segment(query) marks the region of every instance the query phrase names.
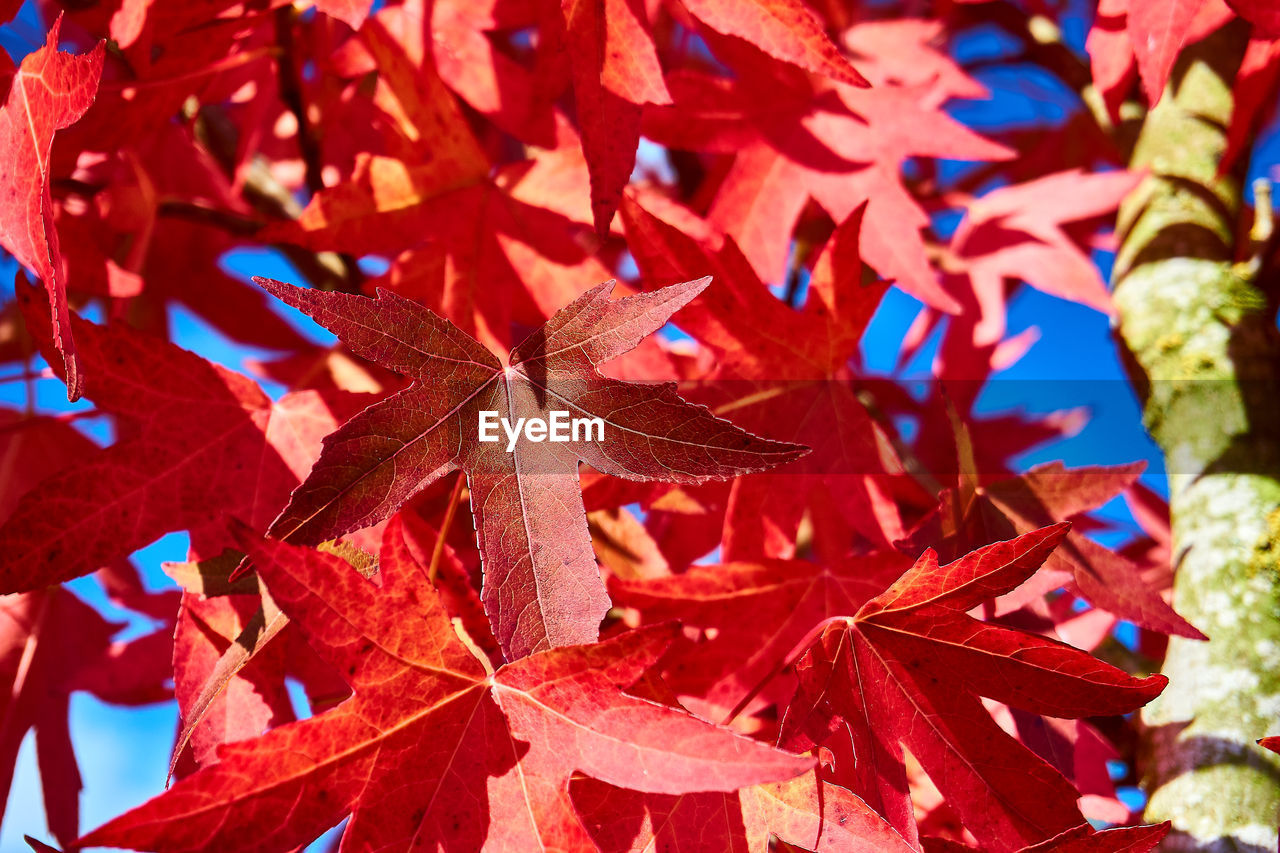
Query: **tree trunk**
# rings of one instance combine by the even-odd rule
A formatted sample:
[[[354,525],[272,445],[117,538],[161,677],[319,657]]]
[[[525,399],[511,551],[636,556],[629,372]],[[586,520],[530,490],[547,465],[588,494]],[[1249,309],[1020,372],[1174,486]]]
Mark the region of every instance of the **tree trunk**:
[[[1114,275],[1120,329],[1145,406],[1144,423],[1164,452],[1169,478],[1175,568],[1174,607],[1211,638],[1208,643],[1172,637],[1163,671],[1171,681],[1165,693],[1143,711],[1148,821],[1172,820],[1173,829],[1162,850],[1275,852],[1280,811],[1280,758],[1254,745],[1257,738],[1280,731],[1280,384],[1276,380],[1280,345],[1257,267],[1234,262],[1240,192],[1237,177],[1217,175],[1232,107],[1231,84],[1243,50],[1242,32],[1232,26],[1185,51],[1164,98],[1145,119],[1131,163],[1150,175],[1121,208],[1121,244]]]

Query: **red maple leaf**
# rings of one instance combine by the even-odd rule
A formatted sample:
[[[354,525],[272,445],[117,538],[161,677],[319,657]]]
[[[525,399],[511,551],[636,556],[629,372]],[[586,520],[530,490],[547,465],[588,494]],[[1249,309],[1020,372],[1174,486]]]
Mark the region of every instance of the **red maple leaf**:
[[[345,57],[344,73],[355,75],[372,66],[380,69],[380,83],[374,95],[392,138],[403,140],[394,156],[361,151],[348,178],[315,194],[296,220],[274,223],[258,234],[261,239],[314,249],[320,246],[361,256],[371,254],[393,258],[388,273],[368,285],[370,295],[382,286],[424,303],[491,347],[510,346],[513,323],[527,328],[539,322],[588,284],[608,278],[609,272],[574,236],[592,216],[587,196],[587,172],[571,127],[561,124],[551,142],[559,147],[531,160],[494,168],[435,68],[413,64],[423,45],[413,42],[407,11],[394,8],[379,13],[361,30],[358,55]],[[539,185],[545,172],[554,180],[562,180],[567,150],[573,150],[581,180],[582,203],[565,209],[563,187]],[[424,136],[436,140],[430,154],[414,141]]]
[[[758,438],[681,399],[670,386],[628,384],[599,375],[596,365],[629,351],[708,285],[707,278],[609,302],[612,282],[586,292],[511,351],[505,363],[452,324],[419,305],[382,290],[375,299],[303,289],[259,278],[261,286],[333,330],[353,351],[415,380],[407,389],[365,410],[326,438],[321,458],[271,527],[271,535],[316,544],[384,520],[421,489],[458,467],[467,473],[485,575],[482,595],[496,635],[509,661],[546,648],[593,641],[609,604],[590,545],[576,471],[581,460],[601,472],[630,479],[694,484],[785,463],[801,456],[805,449]],[[585,436],[559,444],[509,436],[508,447],[479,441],[480,412],[494,413],[494,424],[544,416],[556,409],[603,421],[602,441]]]
[[[0,685],[4,697],[0,704],[0,793],[8,794],[18,756],[18,750],[28,732],[34,732],[48,827],[59,840],[67,844],[79,834],[79,800],[81,781],[69,729],[70,697],[74,691],[86,690],[105,700],[120,704],[141,705],[166,699],[170,694],[164,686],[172,647],[170,630],[161,629],[130,641],[113,641],[113,636],[124,626],[107,622],[99,613],[68,590],[55,586],[43,590],[0,598]]]
[[[981,549],[942,567],[931,550],[887,590],[864,604],[853,617],[832,625],[796,667],[801,685],[784,722],[784,744],[822,743],[836,727],[845,732],[857,760],[835,772],[905,835],[915,837],[901,748],[909,749],[985,849],[1010,850],[1039,842],[1084,823],[1075,803],[1078,794],[1060,773],[1001,730],[978,700],[979,695],[1034,713],[1067,718],[1126,713],[1159,694],[1167,680],[1160,675],[1137,679],[1061,642],[969,617],[966,611],[1017,586],[1030,576],[1066,535],[1068,525],[1060,524]]]
[[[656,285],[686,278],[697,271],[711,271],[720,286],[696,299],[681,315],[682,328],[717,354],[719,363],[692,388],[715,411],[729,412],[748,429],[767,430],[813,449],[820,464],[793,466],[784,473],[751,476],[734,482],[723,542],[728,560],[747,554],[789,557],[796,529],[807,505],[834,500],[867,539],[887,545],[903,525],[886,494],[908,494],[913,490],[883,429],[870,418],[853,385],[848,365],[884,289],[884,284],[863,282],[858,235],[865,218],[861,209],[840,225],[816,258],[805,305],[797,311],[771,295],[732,238],[671,202],[627,197],[622,208],[628,243],[647,282]]]
[[[1219,172],[1226,173],[1246,148],[1253,134],[1274,112],[1274,95],[1280,80],[1280,12],[1276,12],[1275,37],[1266,38],[1255,35],[1249,42],[1234,81],[1232,95],[1233,108],[1227,148],[1219,164]]]
[[[7,802],[20,747],[28,733],[33,733],[48,827],[56,838],[67,844],[79,834],[80,777],[69,729],[70,698],[75,691],[86,691],[105,701],[134,706],[168,698],[170,691],[164,686],[172,653],[172,624],[131,640],[114,639],[122,625],[110,622],[75,594],[57,585],[34,591],[0,597],[0,743],[0,797]],[[28,418],[0,408],[0,469],[7,471],[0,497],[0,519],[8,515],[18,503],[20,496],[44,478],[85,461],[97,448],[68,423],[52,418]],[[175,601],[172,593],[146,593],[131,565],[123,562],[100,571],[98,578],[111,600],[120,607],[160,619],[171,620]]]
[[[800,0],[747,0],[741,3],[730,0],[682,0],[683,6],[699,20],[717,32],[737,37],[776,58],[842,83],[857,86],[867,86],[867,81],[848,62],[823,30],[822,23],[810,8]]]
[[[904,186],[900,167],[910,156],[1001,161],[1014,152],[980,136],[949,118],[941,108],[952,92],[929,83],[863,89],[808,80],[760,63],[755,47],[736,42],[714,44],[740,75],[738,81],[693,71],[667,77],[675,104],[646,113],[645,134],[668,147],[735,155],[707,216],[736,240],[764,281],[782,281],[792,231],[810,197],[837,222],[844,222],[862,203],[868,205],[860,241],[867,264],[917,297],[947,312],[959,310],[955,301],[938,287],[935,273],[930,269],[921,230],[929,218]]]
[[[644,622],[661,623],[672,619],[700,632],[695,639],[677,640],[664,663],[664,678],[679,695],[696,697],[723,713],[737,704],[803,649],[802,642],[831,618],[850,616],[911,565],[911,559],[892,552],[849,558],[829,566],[801,560],[772,560],[695,566],[680,574],[646,580],[612,580],[609,588],[617,604],[638,609]]]
[[[1037,355],[1090,352],[1030,288],[1110,314],[1106,268],[1116,207],[1142,208],[1137,167],[1155,151],[1141,112],[1174,85],[1190,104],[1205,79],[1188,61],[1217,44],[1234,106],[1218,177],[1260,169],[1280,71],[1280,22],[1260,0],[1096,0],[1092,3],[757,0],[205,0],[84,2],[25,6],[0,53],[0,149],[11,161],[0,199],[0,246],[41,278],[0,304],[0,660],[0,786],[13,779],[21,743],[34,745],[52,841],[175,850],[296,850],[345,820],[344,849],[810,851],[1146,853],[1170,828],[1141,825],[1124,792],[1152,769],[1136,708],[1161,688],[1153,672],[1200,634],[1169,607],[1187,516],[1136,481],[1138,466],[1025,469],[1025,452],[1080,430],[1091,414],[1055,386],[1025,411],[990,412],[1001,372],[1043,366]],[[171,791],[78,840],[77,774],[66,712],[78,695],[121,705],[177,700]],[[1235,235],[1234,271],[1275,278],[1263,185]],[[1145,534],[1113,552],[1096,537],[1120,492]],[[187,537],[186,562],[163,565],[176,588],[154,593],[153,550]],[[557,417],[600,423],[600,434],[549,441]],[[241,280],[248,265],[301,284]],[[249,363],[254,380],[212,363]],[[32,821],[10,808],[6,831]]]
[[[1110,294],[1094,263],[1066,230],[1070,224],[1091,220],[1114,211],[1127,194],[1137,186],[1142,176],[1121,171],[1087,175],[1078,170],[1070,170],[1021,184],[1000,188],[972,202],[952,238],[951,249],[956,257],[956,270],[967,274],[968,280],[958,276],[947,278],[953,289],[971,290],[977,305],[974,342],[981,347],[999,342],[1005,335],[1006,280],[1021,280],[1046,293],[1083,304],[1109,314],[1113,313]],[[954,293],[958,300],[965,301],[967,293]]]
[[[971,475],[962,473],[960,487],[943,491],[938,508],[918,525],[901,547],[910,554],[926,547],[937,548],[945,558],[954,558],[988,543],[1010,538],[1100,507],[1135,481],[1145,464],[1067,469],[1060,463],[1046,463],[1015,477],[979,484]],[[1071,531],[1062,547],[1048,557],[1045,572],[996,611],[1012,610],[1031,597],[1045,593],[1070,580],[1090,603],[1153,630],[1204,640],[1203,634],[1175,613],[1156,588],[1144,581],[1138,565],[1078,532]]]
[[[842,787],[824,782],[811,773],[787,781],[749,787],[732,794],[704,792],[682,795],[646,794],[615,787],[587,777],[576,777],[570,785],[574,803],[590,833],[596,849],[604,853],[626,853],[661,850],[715,850],[766,853],[778,850],[778,842],[800,844],[804,849],[877,853],[903,853],[915,849],[858,797]]]
[[[653,42],[648,34],[644,5],[636,0],[567,0],[562,5],[564,14],[565,44],[569,54],[584,151],[591,174],[591,194],[594,223],[598,234],[605,236],[634,166],[644,103],[663,104],[671,103]]]
[[[513,849],[589,849],[590,842],[570,800],[569,777],[576,771],[620,787],[672,796],[693,791],[731,791],[743,786],[791,778],[813,766],[810,759],[781,752],[672,708],[624,693],[662,653],[674,632],[668,628],[635,631],[596,645],[561,648],[532,655],[490,673],[459,636],[439,603],[425,568],[410,556],[396,519],[387,528],[380,559],[379,588],[336,556],[278,542],[247,543],[256,566],[284,610],[303,628],[313,647],[353,685],[353,698],[311,719],[277,728],[260,738],[222,747],[220,761],[180,782],[170,790],[83,837],[75,847],[111,846],[174,851],[221,849],[286,849],[307,843],[351,813],[342,844],[353,849],[407,848],[416,844]]]
[[[1117,109],[1121,90],[1132,80],[1131,69],[1136,65],[1148,103],[1153,106],[1160,100],[1179,53],[1184,46],[1200,40],[1233,19],[1233,12],[1223,0],[1103,0],[1087,43],[1095,77],[1113,113]],[[1124,31],[1120,28],[1123,17]]]
[[[225,512],[265,527],[314,460],[321,436],[336,426],[336,418],[355,410],[358,397],[339,393],[295,392],[274,403],[251,379],[209,362],[162,339],[116,324],[106,327],[71,318],[81,357],[89,369],[84,391],[91,400],[129,426],[119,442],[42,481],[24,496],[0,531],[6,547],[0,557],[0,588],[10,592],[27,591],[81,575],[132,552],[171,531],[219,525]],[[48,325],[34,305],[33,288],[20,282],[18,292],[28,324],[50,359],[54,356]]]
[[[35,271],[47,291],[54,332],[53,338],[65,371],[69,401],[81,398],[83,381],[72,333],[66,294],[65,272],[54,221],[54,208],[49,186],[52,148],[55,132],[73,124],[88,110],[96,94],[103,61],[103,44],[98,44],[88,55],[80,57],[57,51],[60,17],[51,27],[43,47],[25,57],[9,85],[7,100],[0,112],[0,152],[8,166],[0,172],[0,243],[21,263]]]

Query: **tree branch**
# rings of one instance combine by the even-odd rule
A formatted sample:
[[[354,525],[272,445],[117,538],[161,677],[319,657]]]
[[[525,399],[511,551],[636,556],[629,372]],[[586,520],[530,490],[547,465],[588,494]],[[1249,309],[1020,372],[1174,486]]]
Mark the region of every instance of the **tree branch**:
[[[1217,174],[1232,110],[1231,87],[1247,33],[1232,25],[1185,51],[1164,97],[1149,113],[1136,144],[1131,165],[1150,174],[1120,209],[1121,246],[1114,272],[1119,328],[1136,384],[1144,397],[1146,426],[1164,452],[1169,479],[1175,566],[1174,606],[1212,639],[1206,642],[1171,637],[1163,670],[1171,682],[1162,695],[1144,709],[1144,766],[1150,798],[1145,818],[1174,822],[1163,851],[1260,851],[1273,849],[1280,801],[1280,760],[1255,746],[1255,739],[1280,729],[1280,577],[1276,558],[1280,548],[1280,346],[1267,300],[1237,258],[1236,237],[1241,201],[1238,177]]]

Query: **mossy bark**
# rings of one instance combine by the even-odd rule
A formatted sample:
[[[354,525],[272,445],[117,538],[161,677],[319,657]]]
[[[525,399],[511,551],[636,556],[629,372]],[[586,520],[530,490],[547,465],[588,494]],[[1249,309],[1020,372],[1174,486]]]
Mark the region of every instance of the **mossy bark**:
[[[1146,426],[1164,452],[1169,479],[1175,567],[1174,608],[1211,638],[1207,643],[1172,637],[1163,671],[1171,681],[1164,694],[1142,711],[1149,820],[1174,822],[1164,851],[1275,851],[1280,813],[1280,758],[1255,746],[1256,738],[1280,732],[1280,384],[1276,381],[1280,354],[1273,314],[1255,268],[1234,261],[1241,190],[1236,177],[1217,175],[1232,106],[1231,85],[1243,48],[1242,33],[1230,27],[1184,53],[1164,98],[1147,116],[1135,146],[1132,165],[1150,175],[1121,208],[1121,247],[1114,273],[1119,329],[1144,401]]]

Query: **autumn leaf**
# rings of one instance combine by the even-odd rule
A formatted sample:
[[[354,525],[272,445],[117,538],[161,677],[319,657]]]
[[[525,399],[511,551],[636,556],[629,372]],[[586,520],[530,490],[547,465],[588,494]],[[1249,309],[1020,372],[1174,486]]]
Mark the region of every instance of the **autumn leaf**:
[[[903,524],[881,495],[897,486],[904,493],[912,490],[886,434],[869,416],[848,380],[847,366],[884,290],[883,284],[863,281],[858,235],[865,219],[861,208],[839,225],[815,261],[805,305],[796,311],[773,296],[757,276],[733,238],[672,203],[627,196],[621,209],[628,243],[647,284],[654,286],[686,278],[697,271],[710,271],[720,286],[699,296],[681,314],[681,327],[719,356],[717,367],[692,387],[714,411],[728,412],[748,429],[776,431],[780,437],[814,448],[814,456],[781,474],[752,475],[735,482],[722,543],[729,561],[748,555],[791,557],[788,546],[777,547],[770,542],[795,544],[794,534],[808,503],[832,500],[870,541],[888,545]]]
[[[1154,106],[1161,98],[1180,51],[1224,25],[1234,17],[1232,10],[1223,0],[1102,0],[1089,39],[1088,48],[1095,77],[1114,115],[1118,106],[1121,87],[1131,80],[1131,69],[1136,66],[1148,104]]]
[[[703,633],[697,640],[677,640],[664,662],[664,678],[678,694],[695,696],[726,712],[782,667],[809,633],[833,617],[850,616],[911,565],[911,559],[892,552],[849,558],[831,566],[800,560],[775,560],[695,566],[680,574],[648,580],[610,580],[610,592],[617,604],[637,609],[647,624],[676,620]]]
[[[957,268],[969,275],[964,285],[975,295],[978,310],[974,342],[981,346],[996,343],[1005,336],[1005,286],[1008,279],[1022,280],[1041,291],[1091,307],[1108,314],[1114,313],[1110,294],[1090,258],[1065,229],[1070,225],[1112,213],[1143,177],[1122,171],[1090,175],[1071,170],[1018,185],[1000,188],[972,202],[952,238]]]
[[[1112,304],[1135,240],[1115,215],[1190,201],[1196,221],[1136,255],[1145,262],[1185,257],[1209,233],[1234,289],[1265,288],[1277,277],[1266,183],[1241,183],[1273,166],[1280,21],[1264,0],[1093,0],[1068,3],[764,0],[128,0],[18,4],[2,1],[0,251],[25,277],[0,299],[0,789],[14,788],[2,830],[41,851],[98,843],[166,850],[347,850],[547,851],[1139,853],[1184,840],[1166,824],[1146,827],[1126,789],[1148,782],[1151,822],[1171,816],[1156,749],[1137,712],[1200,643],[1205,576],[1235,545],[1196,533],[1206,521],[1137,465],[1086,465],[1102,429],[1112,462],[1146,453],[1139,408],[1110,405],[1068,380],[1089,365],[1119,377],[1107,320],[1130,332],[1161,299]],[[99,704],[178,706],[167,792],[80,840],[77,814],[115,814],[126,791],[76,767]],[[1245,335],[1220,359],[1158,359],[1266,372],[1269,337]],[[1243,766],[1220,765],[1223,798],[1244,807],[1230,776],[1280,759],[1265,738]],[[1198,831],[1225,816],[1212,795],[1176,801]],[[1159,345],[1216,343],[1165,311]],[[1225,322],[1253,314],[1270,330],[1274,303],[1232,297]],[[1114,497],[1126,498],[1141,533],[1115,548]],[[1232,466],[1272,457],[1263,438],[1233,443]],[[1209,701],[1175,679],[1172,705]],[[557,417],[592,431],[556,442]],[[1228,710],[1248,711],[1249,686],[1239,679]],[[1262,629],[1245,618],[1220,620],[1217,633]],[[29,778],[46,814],[19,808]],[[1157,133],[1179,115],[1203,133]],[[1140,374],[1114,385],[1144,397]],[[1280,731],[1223,725],[1249,739]],[[1244,817],[1249,834],[1274,814]]]
[[[937,549],[947,558],[954,558],[974,548],[1072,518],[1103,505],[1135,481],[1145,466],[1141,463],[1121,466],[1067,469],[1060,463],[1046,463],[1016,477],[1006,478],[975,487],[972,500],[964,501],[960,490],[944,490],[937,509],[923,520],[900,547],[909,553],[929,546]],[[1083,596],[1094,605],[1152,630],[1203,640],[1205,635],[1177,614],[1155,588],[1143,581],[1138,565],[1076,531],[1069,532],[1062,546],[1048,557],[1042,578],[1036,587],[1022,592],[1033,595],[1047,593],[1070,579]],[[1026,598],[1017,594],[998,611],[1014,609]]]
[[[1167,821],[1162,824],[1130,827],[1120,827],[1097,831],[1089,827],[1077,827],[1040,844],[1025,848],[1020,853],[1149,853],[1167,836],[1171,825]]]
[[[171,692],[164,686],[172,648],[172,624],[130,640],[115,639],[122,624],[111,622],[74,593],[57,585],[30,592],[0,597],[0,797],[8,801],[21,746],[28,734],[33,734],[48,827],[59,842],[70,843],[79,833],[79,800],[82,785],[69,727],[70,702],[75,691],[87,691],[100,699],[124,705],[138,705],[167,698]],[[0,497],[0,519],[8,515],[24,493],[49,475],[84,462],[97,448],[69,424],[52,418],[28,418],[0,408],[0,470],[7,472]],[[174,603],[172,593],[145,593],[133,568],[126,563],[104,570],[98,579],[119,606],[150,615],[165,614],[171,620]]]
[[[1118,827],[1098,831],[1089,826],[1080,826],[1064,832],[1044,842],[1021,848],[1017,853],[1151,853],[1169,832],[1170,823],[1166,821],[1162,824]],[[944,839],[930,838],[926,848],[935,853],[960,853],[977,849],[965,844]]]
[[[671,103],[653,42],[648,34],[645,7],[637,0],[563,0],[565,42],[570,56],[584,152],[590,169],[593,218],[598,235],[605,235],[633,169],[640,135],[642,109],[645,103],[666,104]]]
[[[755,48],[734,43],[721,48],[740,74],[734,81],[696,71],[667,79],[675,103],[646,113],[645,134],[668,147],[734,154],[733,161],[708,212],[708,219],[735,239],[763,281],[782,281],[793,228],[811,198],[837,222],[844,222],[861,204],[867,204],[860,240],[863,256],[873,269],[928,304],[954,314],[960,306],[940,288],[928,261],[921,229],[929,218],[904,188],[901,167],[907,157],[995,160],[1009,159],[1013,152],[956,123],[940,107],[946,96],[929,85],[889,86],[866,89],[824,86],[787,76],[758,62]]]
[[[51,153],[55,133],[77,121],[94,101],[103,62],[103,46],[100,42],[87,56],[77,56],[57,51],[61,17],[50,28],[44,46],[24,58],[9,87],[7,100],[0,112],[0,149],[7,166],[0,175],[0,243],[21,263],[36,272],[46,291],[53,324],[53,338],[66,375],[68,400],[78,400],[83,393],[84,382],[72,332],[67,301],[64,264],[55,227],[53,202],[49,187]]]
[[[225,512],[265,527],[313,461],[321,436],[336,426],[335,416],[356,410],[355,395],[301,391],[272,402],[255,382],[156,337],[116,324],[104,327],[73,317],[71,326],[79,342],[80,356],[89,370],[84,389],[88,398],[132,427],[117,443],[46,479],[25,494],[0,531],[6,547],[0,557],[0,588],[7,592],[27,591],[81,575],[128,554],[171,531],[219,525]],[[19,283],[18,293],[29,326],[47,356],[54,356],[48,322],[36,309],[32,287]]]
[[[1165,2],[1152,2],[1148,0],[1130,0],[1128,15],[1128,29],[1149,104],[1154,105],[1160,98],[1177,54],[1185,41],[1195,15],[1204,4],[1204,0],[1169,0]]]
[[[670,850],[717,850],[767,853],[775,849],[776,838],[799,845],[806,849],[871,853],[903,853],[915,849],[859,798],[844,788],[824,782],[811,773],[790,780],[749,787],[731,794],[705,792],[682,795],[646,794],[614,787],[587,777],[576,777],[570,786],[574,802],[598,850],[607,853]]]
[[[323,246],[358,255],[379,254],[395,257],[387,274],[369,283],[371,295],[380,286],[419,300],[489,346],[510,346],[512,325],[535,325],[578,292],[581,285],[606,279],[609,270],[582,248],[574,222],[562,212],[522,198],[524,186],[535,181],[542,164],[556,170],[556,155],[544,152],[534,163],[502,168],[491,175],[484,160],[472,161],[474,140],[454,158],[443,156],[421,166],[382,156],[360,156],[351,179],[317,193],[297,220],[275,223],[262,231],[262,238],[314,249]],[[455,112],[436,103],[439,121],[462,122]],[[587,193],[586,169],[584,164],[582,190]]]
[[[565,150],[574,151],[581,176],[581,204],[583,224],[592,222],[587,165],[573,130],[563,121],[549,128],[540,143],[556,150],[540,152],[530,160],[494,168],[440,74],[454,66],[446,62],[439,71],[432,65],[432,46],[415,37],[427,23],[420,3],[382,9],[340,53],[342,73],[355,76],[375,67],[379,73],[373,101],[386,127],[384,144],[397,155],[360,151],[347,178],[316,193],[296,219],[272,223],[261,232],[261,239],[312,249],[322,246],[357,255],[380,254],[393,259],[387,274],[368,284],[371,295],[379,285],[424,303],[491,347],[510,347],[512,325],[533,326],[586,286],[609,277],[608,269],[586,250],[577,232],[587,233],[564,209],[564,189],[530,198],[526,186],[537,183],[538,173],[562,171]],[[443,4],[433,9],[431,21],[471,31],[472,23],[460,9]],[[476,98],[480,105],[510,113],[512,99],[528,104],[534,93],[506,93],[500,105]],[[431,138],[429,149],[420,141]]]
[[[913,819],[903,767],[903,746],[916,758],[985,849],[1010,850],[1040,842],[1084,823],[1074,803],[1074,788],[1058,772],[1000,729],[977,698],[981,696],[1034,713],[1068,718],[1125,713],[1150,701],[1167,683],[1163,675],[1137,679],[1061,642],[967,616],[968,610],[1017,586],[1033,573],[1064,537],[1069,526],[1059,524],[981,549],[945,566],[929,550],[887,590],[866,602],[848,622],[832,625],[797,666],[800,686],[783,726],[794,745],[825,740],[836,725],[848,734],[858,761],[840,771],[853,789],[903,833],[910,833]]]
[[[800,0],[747,0],[741,3],[734,3],[727,0],[682,0],[684,6],[698,19],[716,31],[741,38],[750,43],[759,45],[773,57],[846,84],[866,86],[867,82],[840,53],[823,30],[817,16]]]
[[[1233,106],[1227,149],[1223,154],[1218,170],[1224,173],[1230,169],[1239,156],[1246,148],[1253,134],[1270,113],[1276,87],[1280,80],[1280,13],[1277,12],[1275,26],[1277,37],[1269,38],[1254,36],[1247,46],[1234,82],[1232,94]]]
[[[288,622],[272,604],[268,615],[256,595],[205,596],[185,592],[174,638],[173,677],[183,723],[169,771],[174,773],[190,741],[194,763],[199,767],[217,761],[217,750],[222,744],[253,737],[271,726],[294,720],[293,709],[283,688],[285,668],[284,643],[270,644],[270,653],[260,653]]]
[[[679,398],[672,387],[630,384],[603,378],[594,366],[629,350],[708,285],[705,279],[611,302],[612,282],[600,285],[578,298],[512,351],[506,364],[447,321],[416,304],[382,290],[376,299],[311,291],[260,278],[260,285],[331,329],[355,352],[416,380],[409,388],[365,410],[327,438],[319,461],[269,530],[274,537],[315,544],[382,521],[423,488],[458,467],[467,473],[485,574],[483,598],[497,637],[509,661],[550,647],[593,641],[609,604],[591,549],[576,471],[580,460],[605,473],[626,478],[691,483],[723,478],[791,461],[804,449],[760,439]],[[527,437],[479,442],[480,412],[496,412],[494,423],[541,417],[556,409],[604,421],[604,440],[535,443]]]
[[[127,643],[112,643],[112,637],[123,626],[107,622],[99,613],[69,591],[56,586],[45,590],[0,598],[0,683],[4,691],[0,707],[0,791],[7,796],[12,784],[19,748],[28,732],[33,732],[49,829],[62,843],[70,843],[79,833],[79,800],[81,781],[69,728],[70,699],[73,691],[88,689],[107,700],[138,705],[167,697],[163,686],[171,642],[164,630]]]
[[[530,144],[546,148],[555,146],[557,118],[550,107],[554,96],[544,77],[552,68],[556,77],[560,76],[558,63],[542,62],[537,75],[508,55],[490,34],[494,31],[529,26],[555,17],[555,10],[547,9],[548,4],[510,4],[478,5],[467,0],[440,0],[431,4],[419,0],[408,0],[398,8],[413,18],[420,8],[431,13],[429,26],[419,28],[435,37],[423,48],[431,50],[438,74],[457,95],[499,127]],[[397,7],[387,6],[378,15],[393,15]],[[554,49],[554,40],[549,38],[546,53]]]
[[[344,22],[354,30],[359,30],[370,12],[371,0],[317,0],[316,8],[328,15]]]
[[[1136,76],[1137,68],[1127,24],[1128,0],[1099,0],[1093,25],[1087,37],[1086,45],[1093,82],[1102,96],[1111,119],[1118,119],[1120,102]]]
[[[624,693],[654,662],[673,636],[670,627],[632,632],[596,645],[562,648],[535,654],[490,673],[455,633],[422,566],[408,553],[396,519],[388,527],[380,560],[379,588],[336,556],[278,542],[247,543],[258,570],[287,614],[304,629],[315,650],[345,676],[355,691],[352,699],[314,718],[275,729],[260,738],[223,747],[219,762],[176,784],[172,789],[83,837],[75,847],[110,846],[169,851],[216,849],[287,849],[309,842],[350,813],[342,844],[352,849],[408,848],[414,842],[480,848],[482,844],[511,849],[589,849],[590,841],[570,801],[569,778],[576,770],[610,784],[655,794],[721,791],[793,777],[812,766],[812,760],[778,751],[674,709]]]
[[[304,690],[313,708],[329,706],[349,695],[344,682],[314,655],[256,575],[231,578],[244,555],[230,548],[214,559],[167,565],[167,572],[184,587],[173,644],[174,689],[182,722],[169,765],[169,775],[185,775],[197,767],[216,762],[220,745],[256,736],[268,728],[296,718],[284,679],[291,676]],[[367,578],[376,571],[375,557],[344,543],[327,543],[321,549],[339,555]]]

